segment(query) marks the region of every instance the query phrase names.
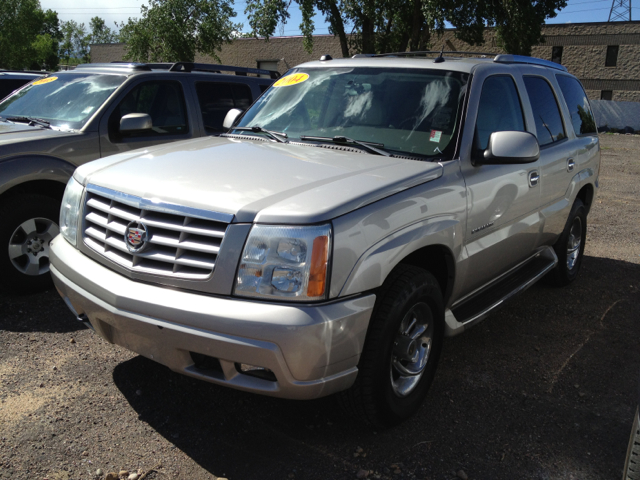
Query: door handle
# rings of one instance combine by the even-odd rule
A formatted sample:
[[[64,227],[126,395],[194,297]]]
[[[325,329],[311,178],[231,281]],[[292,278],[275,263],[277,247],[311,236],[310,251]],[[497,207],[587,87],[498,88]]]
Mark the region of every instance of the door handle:
[[[532,171],[530,172],[529,173],[529,185],[530,187],[534,187],[537,186],[539,179],[539,175],[537,171]]]
[[[567,171],[570,172],[574,169],[575,165],[574,159],[572,158],[568,158],[567,161]]]

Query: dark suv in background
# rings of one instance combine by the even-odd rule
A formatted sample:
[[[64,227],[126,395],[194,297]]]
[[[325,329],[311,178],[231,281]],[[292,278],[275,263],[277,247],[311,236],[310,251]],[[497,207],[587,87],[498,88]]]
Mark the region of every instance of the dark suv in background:
[[[47,74],[47,72],[17,71],[0,70],[0,99],[2,99],[22,86]]]
[[[221,133],[223,120],[230,108],[246,109],[280,74],[266,70],[180,62],[175,64],[150,64],[120,63],[79,65],[75,70],[55,73],[30,83],[0,102],[0,282],[14,291],[37,291],[49,285],[49,241],[57,235],[60,204],[66,183],[77,166],[98,158],[164,143]]]

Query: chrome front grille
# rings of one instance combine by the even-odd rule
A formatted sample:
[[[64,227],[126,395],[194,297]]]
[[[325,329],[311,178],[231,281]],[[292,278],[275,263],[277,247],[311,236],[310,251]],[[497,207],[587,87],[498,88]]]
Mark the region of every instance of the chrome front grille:
[[[234,216],[193,209],[151,201],[90,185],[87,189],[85,201],[83,231],[84,243],[92,249],[112,261],[132,271],[194,280],[207,279],[213,271],[222,241],[228,224]],[[141,252],[131,253],[127,247],[125,238],[130,222],[140,222],[147,228],[147,245]]]

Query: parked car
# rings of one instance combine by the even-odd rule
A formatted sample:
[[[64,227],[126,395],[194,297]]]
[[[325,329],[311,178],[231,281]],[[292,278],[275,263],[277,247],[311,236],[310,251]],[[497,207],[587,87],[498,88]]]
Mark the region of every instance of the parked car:
[[[432,382],[445,335],[459,334],[482,319],[508,299],[545,276],[556,286],[575,281],[581,266],[586,238],[587,216],[598,187],[600,148],[593,117],[582,85],[559,64],[528,57],[499,55],[494,58],[426,58],[403,53],[334,60],[328,57],[296,67],[272,85],[246,113],[231,109],[225,120],[229,134],[117,155],[78,167],[67,186],[60,219],[61,234],[51,242],[52,274],[58,290],[77,317],[106,339],[192,377],[243,390],[285,398],[308,399],[338,393],[355,416],[376,425],[392,425],[407,418],[419,408]]]
[[[277,72],[228,66],[187,63],[165,64],[144,64],[115,63],[79,65],[74,71],[59,72],[33,82],[0,102],[0,281],[8,288],[19,291],[34,292],[50,285],[49,266],[49,241],[59,232],[57,223],[64,186],[77,166],[94,159],[153,145],[221,133],[224,116],[230,108],[246,109],[279,76]]]
[[[623,476],[623,480],[640,480],[640,396],[639,394],[638,406],[635,413],[626,457]]]
[[[28,83],[44,76],[47,72],[17,71],[5,70],[0,70],[0,100],[4,98],[14,91]]]

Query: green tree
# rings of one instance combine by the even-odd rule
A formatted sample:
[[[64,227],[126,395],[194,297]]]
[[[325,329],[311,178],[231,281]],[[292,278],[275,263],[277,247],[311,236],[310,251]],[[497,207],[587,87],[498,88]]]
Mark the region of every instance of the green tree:
[[[75,64],[80,63],[87,63],[90,61],[89,52],[89,38],[84,23],[79,24],[73,20],[61,23],[62,40],[60,47],[60,57],[68,65],[71,63]]]
[[[43,11],[38,0],[0,0],[0,68],[19,69],[29,68],[34,69],[46,68],[53,69],[57,64],[57,43],[60,38],[59,24],[56,12],[49,10]]]
[[[89,43],[93,44],[108,43],[115,43],[119,42],[119,34],[114,30],[108,27],[103,19],[97,16],[90,19],[89,28],[91,31],[89,39]]]
[[[232,10],[233,0],[150,0],[148,8],[144,4],[141,8],[142,19],[129,19],[127,23],[121,25],[120,39],[127,45],[125,59],[144,62],[194,61],[196,52],[210,55],[217,59],[217,53],[223,44],[231,41],[234,35],[243,26],[230,22],[236,13]]]
[[[331,33],[339,37],[343,56],[347,57],[355,53],[379,53],[423,50],[430,48],[433,33],[443,31],[447,21],[455,27],[457,37],[473,45],[483,45],[483,32],[486,26],[496,26],[499,44],[509,53],[529,55],[532,46],[541,41],[541,28],[546,18],[554,18],[557,10],[566,7],[566,0],[337,0],[295,0],[288,2],[281,0],[248,0],[245,12],[254,35],[268,38],[274,34],[277,25],[284,23],[290,18],[289,9],[296,4],[302,12],[301,31],[305,37],[304,46],[310,53],[313,47],[314,15],[317,11],[324,15]]]

